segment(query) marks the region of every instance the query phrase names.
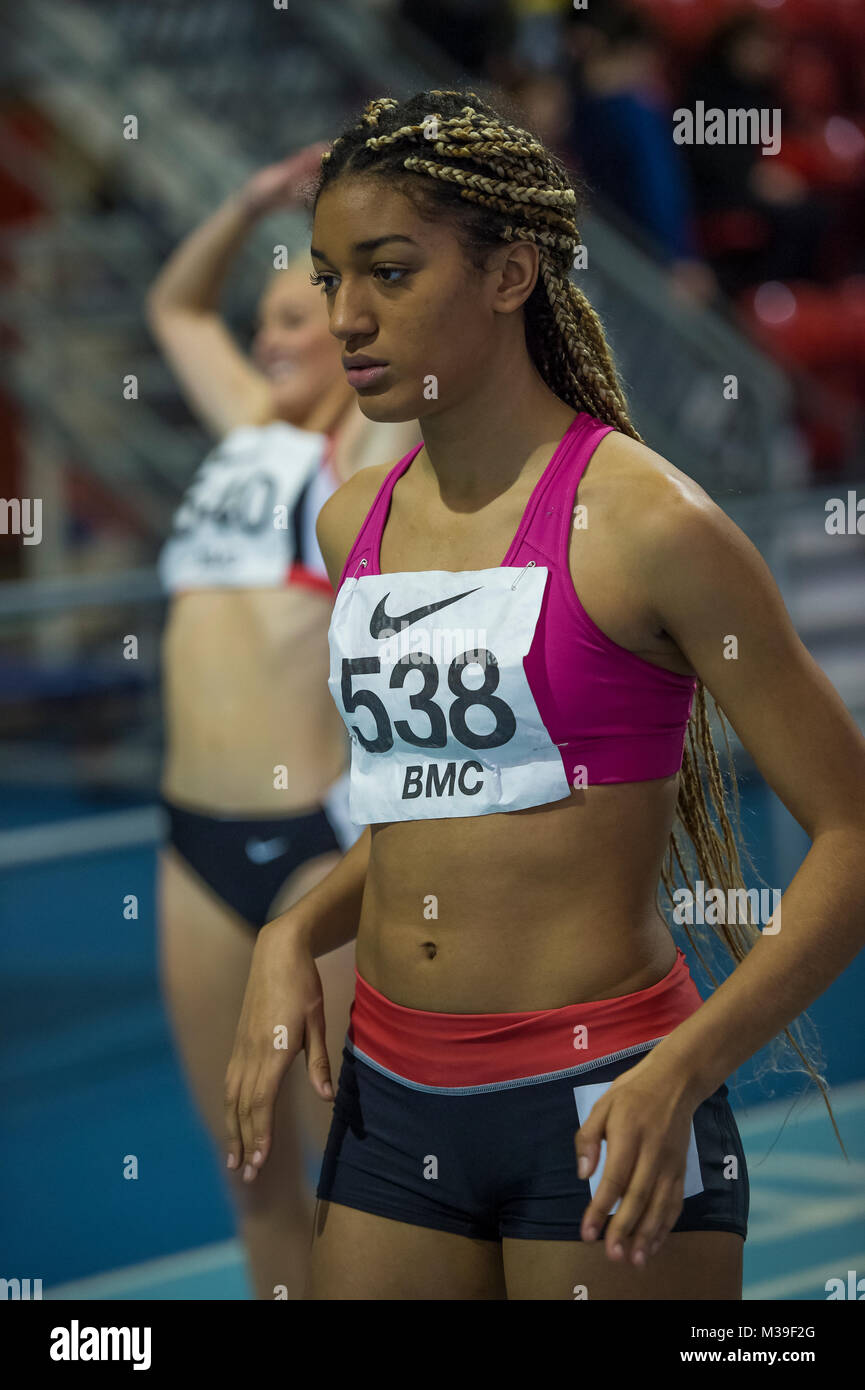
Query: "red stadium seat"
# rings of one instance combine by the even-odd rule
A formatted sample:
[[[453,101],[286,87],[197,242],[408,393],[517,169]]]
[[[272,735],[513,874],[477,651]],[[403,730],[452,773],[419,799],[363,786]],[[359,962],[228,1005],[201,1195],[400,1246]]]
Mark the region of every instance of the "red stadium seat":
[[[849,278],[839,286],[825,289],[804,284],[770,284],[757,287],[740,297],[737,307],[746,330],[763,349],[794,375],[804,369],[833,399],[837,425],[845,411],[852,412],[861,425],[862,403],[865,398],[865,275]],[[816,456],[831,460],[835,452],[828,439],[811,439]],[[839,457],[845,451],[840,434],[838,440]],[[826,426],[832,425],[827,415]]]
[[[791,32],[808,33],[819,33],[857,43],[865,43],[865,9],[860,0],[752,0],[753,7],[774,18]]]
[[[861,0],[632,0],[633,5],[652,21],[669,42],[682,49],[692,52],[699,50],[719,27],[729,18],[738,13],[753,11],[790,33],[821,34],[857,45],[865,45],[865,6]]]
[[[701,251],[706,258],[712,258],[738,252],[750,252],[758,250],[766,245],[769,235],[769,225],[759,213],[747,208],[731,209],[703,214],[697,218],[697,232]]]
[[[839,72],[828,52],[816,43],[801,39],[792,43],[786,55],[781,76],[781,87],[784,108],[816,115],[831,115],[841,108],[841,85]]]
[[[851,277],[840,286],[826,289],[802,283],[776,283],[758,286],[739,297],[736,307],[746,332],[789,373],[795,385],[798,423],[807,439],[814,472],[835,471],[850,455],[853,442],[861,436],[865,390],[865,276]]]
[[[778,157],[781,161],[803,177],[813,189],[833,189],[856,188],[865,177],[865,126],[844,117],[833,115],[820,121],[812,131],[794,131],[783,136],[782,150]]]
[[[738,299],[738,308],[745,317],[752,336],[774,357],[814,369],[842,363],[846,360],[848,332],[840,323],[835,292],[803,282],[772,282],[751,288]]]
[[[861,368],[865,368],[865,275],[850,276],[843,281],[836,292],[836,301],[839,312],[839,325],[843,325],[847,351],[851,360]]]
[[[633,0],[634,8],[640,10],[671,43],[680,48],[692,51],[699,50],[720,25],[731,16],[751,8],[751,0]]]

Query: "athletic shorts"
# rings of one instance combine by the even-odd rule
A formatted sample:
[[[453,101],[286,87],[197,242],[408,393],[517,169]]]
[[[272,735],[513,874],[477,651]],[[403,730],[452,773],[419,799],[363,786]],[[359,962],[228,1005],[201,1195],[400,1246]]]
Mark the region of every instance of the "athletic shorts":
[[[579,1241],[582,1217],[602,1175],[606,1142],[596,1172],[583,1181],[577,1177],[574,1135],[613,1080],[636,1063],[702,1003],[680,948],[675,963],[663,980],[632,994],[550,1010],[496,1014],[454,1014],[414,1010],[390,1001],[356,973],[356,988],[332,1118],[317,1189],[318,1198],[411,1224],[489,1240],[521,1238]],[[750,1184],[741,1140],[724,1083],[696,1108],[691,1122],[683,1206],[673,1231],[724,1230],[746,1238]]]
[[[348,774],[342,775],[326,793],[321,806],[312,812],[271,817],[235,817],[211,815],[190,811],[162,798],[168,822],[167,840],[211,890],[257,931],[271,918],[273,904],[281,889],[296,870],[317,856],[334,851],[344,853],[358,837],[363,828],[353,824],[348,813]]]

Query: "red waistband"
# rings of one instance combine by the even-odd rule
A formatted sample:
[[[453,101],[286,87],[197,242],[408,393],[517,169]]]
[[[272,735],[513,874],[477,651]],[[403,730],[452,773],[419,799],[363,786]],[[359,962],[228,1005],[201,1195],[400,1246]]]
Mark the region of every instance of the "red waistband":
[[[387,999],[356,971],[356,990],[347,1035],[353,1047],[394,1076],[420,1085],[454,1087],[493,1084],[567,1070],[667,1035],[703,1003],[681,949],[677,947],[676,961],[666,976],[651,986],[631,994],[540,1011],[475,1014],[446,1013],[412,1009]]]

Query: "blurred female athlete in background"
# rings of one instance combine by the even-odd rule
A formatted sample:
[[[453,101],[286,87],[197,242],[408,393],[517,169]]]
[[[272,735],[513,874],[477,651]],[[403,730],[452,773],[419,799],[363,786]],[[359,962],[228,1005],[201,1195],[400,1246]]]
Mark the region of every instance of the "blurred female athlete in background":
[[[218,309],[219,294],[235,256],[259,217],[279,207],[300,206],[304,181],[319,168],[322,144],[260,171],[176,248],[147,295],[147,320],[193,411],[220,441],[194,474],[160,558],[160,575],[172,598],[162,650],[166,756],[161,788],[169,822],[168,843],[159,854],[160,972],[177,1045],[198,1106],[215,1141],[224,1134],[224,1081],[258,928],[319,882],[359,833],[347,816],[346,735],[328,692],[327,628],[334,594],[314,536],[317,511],[332,491],[360,468],[396,457],[420,438],[415,425],[368,423],[345,376],[320,293],[310,285],[308,253],[273,275],[261,298],[251,360],[239,349]],[[299,1073],[278,1107],[276,1147],[266,1176],[251,1186],[227,1174],[240,1219],[257,1297],[271,1297],[280,1285],[295,1299],[303,1289],[313,1198],[304,1176],[304,1145],[320,1154],[332,1116]],[[321,973],[338,1060],[353,989],[354,946],[351,942],[322,961]]]

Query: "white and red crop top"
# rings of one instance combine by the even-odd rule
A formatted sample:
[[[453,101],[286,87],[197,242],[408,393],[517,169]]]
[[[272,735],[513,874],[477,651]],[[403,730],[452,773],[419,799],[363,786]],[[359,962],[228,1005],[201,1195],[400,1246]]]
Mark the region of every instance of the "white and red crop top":
[[[158,569],[163,588],[170,593],[193,589],[282,587],[296,583],[333,597],[333,589],[316,539],[315,526],[320,507],[341,483],[333,466],[333,437],[319,432],[302,430],[282,420],[262,426],[242,426],[230,431],[203,460],[185,493],[174,517],[172,532],[159,554]]]

